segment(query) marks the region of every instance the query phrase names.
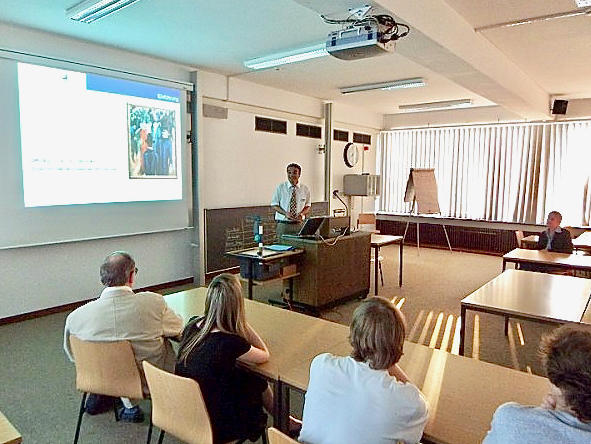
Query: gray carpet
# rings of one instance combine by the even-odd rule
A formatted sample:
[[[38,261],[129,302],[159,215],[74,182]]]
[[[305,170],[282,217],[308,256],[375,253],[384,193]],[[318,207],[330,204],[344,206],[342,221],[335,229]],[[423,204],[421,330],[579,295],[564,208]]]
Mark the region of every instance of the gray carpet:
[[[68,362],[62,350],[63,328],[66,312],[15,324],[0,326],[0,345],[2,352],[0,367],[1,390],[0,395],[0,409],[21,432],[25,443],[63,443],[72,442],[80,399],[74,384],[75,374],[73,364]],[[497,257],[422,248],[419,255],[416,248],[406,247],[404,261],[404,285],[400,289],[397,284],[398,246],[390,246],[382,249],[385,286],[380,288],[380,295],[404,301],[401,307],[407,317],[409,340],[453,351],[453,334],[462,298],[500,273],[502,260]],[[511,333],[507,339],[503,334],[503,319],[497,316],[478,314],[478,335],[473,335],[475,316],[470,311],[467,321],[466,355],[490,362],[539,374],[541,370],[536,351],[540,336],[552,327],[528,322],[511,322]],[[145,443],[148,420],[143,424],[116,423],[111,413],[91,417],[86,415],[83,422],[80,443]],[[359,301],[352,301],[322,314],[324,318],[347,325]],[[280,285],[273,287],[255,288],[255,298],[261,300],[281,295]],[[301,398],[295,396],[293,406],[295,412],[301,411]],[[175,439],[168,436],[164,443],[177,443]],[[149,404],[143,403],[144,410],[149,411]]]

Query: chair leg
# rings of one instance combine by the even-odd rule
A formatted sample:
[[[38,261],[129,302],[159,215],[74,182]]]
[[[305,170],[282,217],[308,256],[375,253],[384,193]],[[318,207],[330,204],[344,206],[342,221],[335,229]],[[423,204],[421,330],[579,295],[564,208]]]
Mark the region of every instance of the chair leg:
[[[119,399],[114,397],[113,400],[113,408],[115,419],[115,420],[117,423],[120,419],[118,411],[118,405],[117,400]]]
[[[159,437],[158,444],[162,444],[164,438],[165,432],[165,431],[161,429]]]
[[[147,444],[151,444],[151,438],[153,429],[153,425],[152,416],[150,412],[150,420],[148,432],[147,439]]]
[[[384,286],[384,282],[382,268],[382,263],[379,261],[378,260],[379,266],[379,270],[381,282],[381,285]]]
[[[75,430],[74,444],[77,444],[79,437],[82,419],[85,409],[85,404],[87,396],[87,393],[83,393],[79,411],[78,419],[77,423],[76,432]]]

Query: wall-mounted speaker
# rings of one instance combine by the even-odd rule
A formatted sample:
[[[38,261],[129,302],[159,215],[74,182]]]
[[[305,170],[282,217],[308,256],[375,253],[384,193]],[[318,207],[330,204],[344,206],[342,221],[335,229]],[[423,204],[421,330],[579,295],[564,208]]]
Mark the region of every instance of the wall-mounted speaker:
[[[566,100],[559,100],[557,99],[553,101],[552,110],[553,111],[551,111],[553,115],[565,115],[567,111],[568,101]]]

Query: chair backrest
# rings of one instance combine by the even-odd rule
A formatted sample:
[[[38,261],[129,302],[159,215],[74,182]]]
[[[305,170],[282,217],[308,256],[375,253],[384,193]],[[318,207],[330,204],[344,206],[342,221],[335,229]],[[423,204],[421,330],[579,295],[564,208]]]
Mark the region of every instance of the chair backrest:
[[[267,429],[269,444],[298,444],[298,441],[294,440],[277,429],[272,427]]]
[[[567,227],[564,227],[569,233],[570,234],[572,239],[574,239],[576,238],[585,231],[584,229],[580,229],[569,226],[565,226]]]
[[[178,376],[160,369],[144,360],[143,366],[152,401],[152,420],[153,424],[185,442],[192,444],[213,444],[213,434],[207,409],[198,383],[192,379]]]
[[[360,213],[358,216],[357,222],[357,226],[362,225],[375,225],[376,223],[376,215],[372,213]]]
[[[143,399],[142,385],[139,370],[136,363],[132,347],[129,341],[101,342],[84,341],[75,336],[69,336],[70,343],[76,367],[76,388],[83,392],[136,399]]]
[[[519,231],[515,231],[516,241],[517,239],[517,244],[518,248],[522,248],[522,241],[524,237],[524,235],[523,231],[517,230]]]

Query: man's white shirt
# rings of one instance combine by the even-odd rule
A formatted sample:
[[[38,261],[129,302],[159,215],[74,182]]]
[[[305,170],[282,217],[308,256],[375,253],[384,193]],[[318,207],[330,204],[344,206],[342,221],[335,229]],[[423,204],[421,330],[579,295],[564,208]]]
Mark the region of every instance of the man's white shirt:
[[[292,193],[292,187],[294,187],[288,180],[278,185],[273,195],[271,203],[272,206],[276,205],[280,207],[285,211],[289,211],[290,204]],[[306,206],[310,206],[310,192],[307,186],[299,183],[295,185],[296,193],[296,212],[299,214]],[[275,220],[280,221],[290,220],[281,213],[275,212]]]

